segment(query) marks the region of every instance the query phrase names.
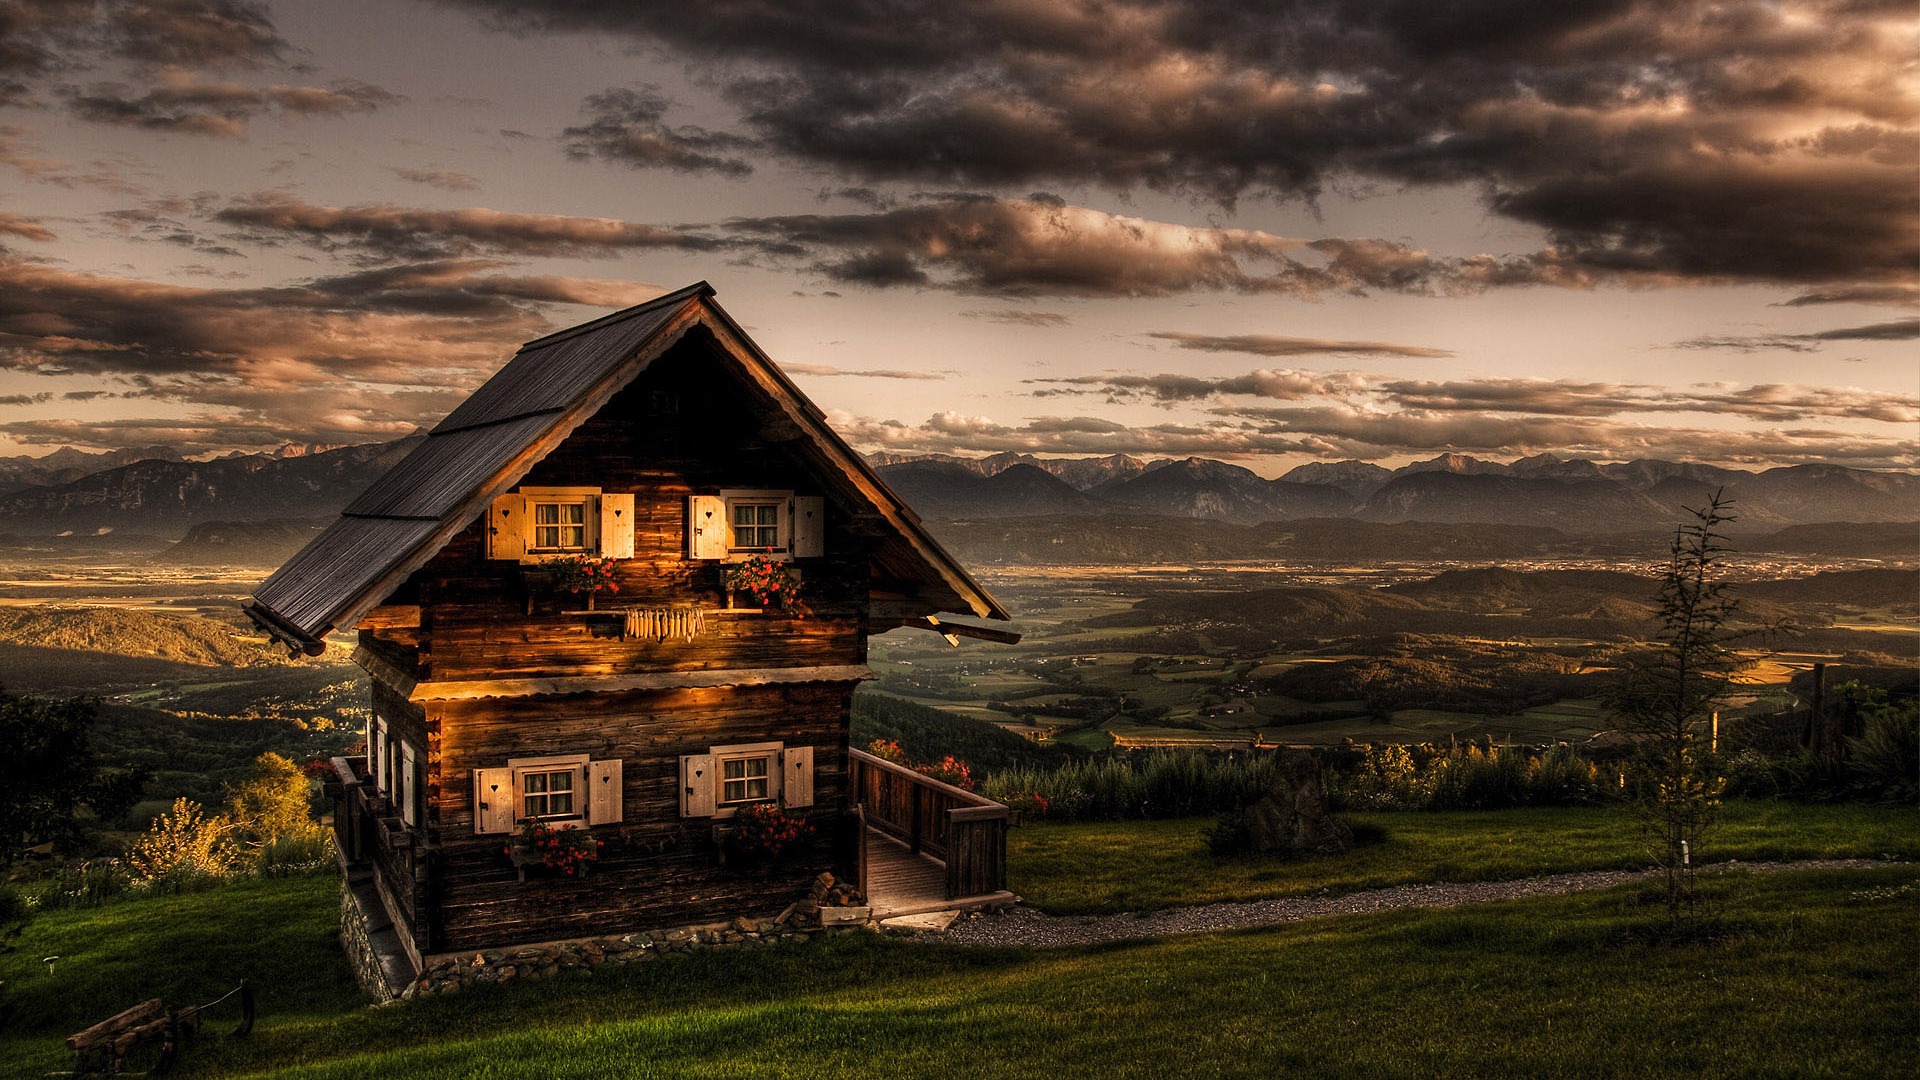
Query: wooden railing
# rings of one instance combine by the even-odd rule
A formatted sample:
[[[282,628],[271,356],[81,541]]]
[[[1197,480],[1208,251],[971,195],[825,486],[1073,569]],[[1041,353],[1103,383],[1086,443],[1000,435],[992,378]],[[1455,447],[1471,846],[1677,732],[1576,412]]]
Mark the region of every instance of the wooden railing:
[[[418,936],[428,936],[429,913],[433,869],[425,831],[406,826],[389,800],[373,791],[365,757],[336,757],[331,760],[338,780],[324,785],[333,805],[336,847],[350,875],[356,866],[370,869],[379,877],[383,892],[399,905]]]
[[[849,751],[849,785],[852,801],[863,809],[866,825],[903,841],[914,852],[930,855],[946,864],[946,894],[949,899],[995,893],[1005,889],[1006,833],[1012,812],[1006,806],[857,749]]]

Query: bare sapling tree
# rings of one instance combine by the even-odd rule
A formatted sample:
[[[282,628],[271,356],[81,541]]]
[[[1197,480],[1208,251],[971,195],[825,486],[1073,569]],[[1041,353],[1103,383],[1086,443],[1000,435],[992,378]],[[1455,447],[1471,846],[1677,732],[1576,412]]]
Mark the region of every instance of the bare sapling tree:
[[[1724,782],[1715,769],[1710,739],[1713,716],[1728,696],[1736,674],[1749,663],[1734,648],[1735,641],[1768,631],[1732,627],[1739,605],[1722,578],[1729,546],[1719,528],[1736,519],[1728,512],[1732,503],[1717,490],[1704,508],[1688,510],[1695,520],[1677,527],[1659,589],[1662,626],[1650,657],[1624,667],[1610,702],[1633,746],[1626,779],[1630,801],[1664,877],[1666,912],[1676,921],[1692,911],[1697,900],[1694,873],[1700,842],[1716,818]]]

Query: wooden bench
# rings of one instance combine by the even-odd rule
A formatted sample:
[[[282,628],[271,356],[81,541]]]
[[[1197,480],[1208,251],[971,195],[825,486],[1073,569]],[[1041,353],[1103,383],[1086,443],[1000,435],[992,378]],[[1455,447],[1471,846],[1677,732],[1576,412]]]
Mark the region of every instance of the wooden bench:
[[[238,994],[243,1016],[234,1036],[244,1036],[251,1031],[255,1014],[253,992],[250,983],[243,981],[236,989],[208,1006],[186,1006],[169,1010],[161,997],[140,1003],[67,1038],[66,1044],[75,1054],[75,1067],[71,1075],[160,1075],[166,1073],[174,1063],[182,1043],[200,1031],[203,1011]],[[126,1072],[129,1053],[145,1045],[156,1045],[155,1058],[145,1074]]]

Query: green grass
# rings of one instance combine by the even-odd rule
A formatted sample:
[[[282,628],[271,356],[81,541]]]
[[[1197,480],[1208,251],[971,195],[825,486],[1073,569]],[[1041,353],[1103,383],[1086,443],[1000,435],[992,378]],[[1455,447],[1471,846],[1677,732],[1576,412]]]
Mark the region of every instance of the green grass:
[[[254,982],[259,1010],[281,1022],[357,1009],[363,1003],[338,943],[339,881],[332,875],[237,882],[207,892],[116,902],[100,908],[63,909],[37,914],[10,949],[0,953],[0,1061],[32,1066],[16,1075],[36,1075],[72,1064],[60,1040],[118,1011],[159,995],[171,1005],[210,1002],[245,979]],[[210,1030],[228,1029],[239,1015],[231,1009],[210,1014]],[[50,972],[43,957],[58,956]],[[20,1032],[35,1032],[36,1038],[15,1038]]]
[[[1912,1002],[1920,995],[1920,872],[1904,865],[1865,870],[1715,879],[1716,934],[1688,943],[1649,943],[1650,909],[1631,888],[1451,910],[1406,910],[1308,922],[1257,931],[1052,952],[955,949],[856,935],[792,947],[671,959],[376,1009],[349,1004],[336,952],[309,930],[332,916],[332,904],[304,884],[270,883],[219,909],[253,933],[276,930],[257,910],[283,889],[300,933],[231,945],[280,953],[281,989],[301,998],[263,1006],[260,1026],[248,1041],[207,1040],[184,1056],[178,1076],[417,1077],[968,1077],[1097,1076],[1136,1077],[1507,1076],[1901,1076],[1913,1060]],[[203,998],[223,987],[224,974],[190,954],[205,943],[198,897],[120,905],[88,913],[102,953],[119,953],[128,981],[95,984],[101,1013],[178,966],[214,980],[185,993]],[[0,1062],[22,1077],[61,1066],[63,1025],[40,1024],[0,1038]],[[36,952],[48,925],[34,924],[19,949]],[[136,908],[146,910],[152,925],[129,925]]]
[[[1025,823],[1008,834],[1009,887],[1034,906],[1058,914],[1149,910],[1203,903],[1342,892],[1419,882],[1501,880],[1558,872],[1643,868],[1652,864],[1626,808],[1610,807],[1345,814],[1347,820],[1384,832],[1385,839],[1340,856],[1290,862],[1213,858],[1201,834],[1212,818],[1065,824]],[[1706,861],[1863,857],[1920,860],[1920,809],[1743,801],[1728,804],[1699,854]]]

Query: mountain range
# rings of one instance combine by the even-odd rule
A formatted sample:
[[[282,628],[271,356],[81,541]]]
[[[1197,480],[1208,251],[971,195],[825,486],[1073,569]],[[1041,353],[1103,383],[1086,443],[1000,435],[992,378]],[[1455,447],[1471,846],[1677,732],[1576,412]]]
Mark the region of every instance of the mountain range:
[[[1911,473],[1870,471],[1816,464],[1749,472],[1683,462],[1645,460],[1608,464],[1541,454],[1504,464],[1451,453],[1391,470],[1359,461],[1312,462],[1271,481],[1237,465],[1199,457],[1146,461],[1122,455],[1081,460],[1005,453],[986,458],[876,454],[869,459],[897,493],[926,518],[954,522],[1046,517],[1120,522],[1149,517],[1239,524],[1342,519],[1381,524],[1414,522],[1551,529],[1568,536],[1596,536],[1669,528],[1718,489],[1734,500],[1735,532],[1756,533],[1821,523],[1920,522],[1920,478]],[[0,532],[25,537],[96,533],[110,529],[178,540],[203,523],[221,523],[218,536],[201,535],[194,546],[243,548],[246,523],[277,522],[274,548],[292,541],[286,523],[328,519],[416,444],[415,438],[345,447],[289,447],[277,452],[189,462],[164,446],[94,455],[66,449],[39,459],[0,458]]]
[[[1604,464],[1543,454],[1504,464],[1451,453],[1391,470],[1358,461],[1307,464],[1271,481],[1239,466],[1196,457],[1141,462],[1121,457],[1087,461],[1005,454],[969,461],[936,454],[914,459],[891,455],[875,458],[879,474],[920,513],[931,518],[1020,517],[1077,513],[1140,513],[1241,523],[1339,517],[1376,522],[1480,523],[1553,528],[1570,533],[1617,533],[1669,527],[1720,490],[1734,502],[1735,531],[1753,532],[1821,522],[1920,521],[1920,476],[1814,464],[1751,472],[1690,463],[1649,460]]]

